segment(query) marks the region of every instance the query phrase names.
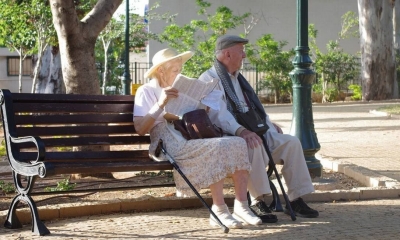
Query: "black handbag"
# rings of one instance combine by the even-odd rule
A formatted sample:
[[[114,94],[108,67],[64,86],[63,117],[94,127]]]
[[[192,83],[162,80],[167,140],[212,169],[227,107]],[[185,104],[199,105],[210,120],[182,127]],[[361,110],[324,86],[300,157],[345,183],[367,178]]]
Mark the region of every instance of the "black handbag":
[[[208,116],[207,112],[203,109],[197,109],[186,113],[182,116],[182,120],[174,120],[173,123],[176,130],[180,131],[183,137],[188,140],[193,139],[211,138],[224,136],[222,130],[215,126],[211,121]]]
[[[265,120],[266,119],[261,118],[260,116],[255,109],[251,108],[246,112],[244,113],[238,111],[235,104],[232,100],[228,95],[226,92],[226,94],[228,99],[233,107],[235,107],[235,111],[234,112],[237,122],[248,130],[249,130],[256,133],[257,135],[261,136],[267,132],[269,128]],[[246,102],[249,108],[251,106],[247,96],[244,92],[244,95]]]
[[[265,119],[262,119],[256,111],[255,109],[250,109],[250,110],[244,113],[236,112],[236,116],[238,123],[247,129],[255,133],[260,136],[267,132],[269,128],[267,124],[266,123]]]

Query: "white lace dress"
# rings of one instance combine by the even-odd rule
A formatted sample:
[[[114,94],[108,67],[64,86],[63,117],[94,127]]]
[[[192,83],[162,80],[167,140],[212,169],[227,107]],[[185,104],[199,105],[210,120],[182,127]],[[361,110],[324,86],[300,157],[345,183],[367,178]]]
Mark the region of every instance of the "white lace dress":
[[[229,136],[219,138],[199,139],[184,141],[178,141],[174,135],[168,130],[167,123],[160,123],[153,128],[150,133],[152,145],[155,146],[159,139],[161,138],[168,153],[174,158],[181,170],[197,190],[208,187],[212,184],[224,179],[228,174],[232,174],[237,170],[245,170],[250,171],[251,167],[249,162],[247,146],[245,140],[239,137]],[[174,179],[176,184],[177,192],[187,196],[193,196],[194,194],[190,188],[178,172],[174,171]],[[160,158],[166,160],[165,156],[161,153]]]
[[[174,129],[172,124],[166,122],[161,114],[156,120],[154,127],[150,131],[151,142],[149,150],[150,155],[153,156],[159,140],[162,139],[167,152],[173,157],[182,171],[196,189],[206,188],[238,170],[245,170],[250,171],[251,167],[249,160],[247,146],[245,140],[239,137],[231,136],[216,138],[189,140],[184,139],[179,132]],[[136,93],[135,99],[134,116],[145,116],[154,105],[156,104],[161,93],[161,88],[156,80],[154,79],[139,88]],[[174,178],[178,193],[189,196],[195,195],[190,188],[177,171],[174,171]],[[157,159],[167,161],[165,157],[162,153]]]

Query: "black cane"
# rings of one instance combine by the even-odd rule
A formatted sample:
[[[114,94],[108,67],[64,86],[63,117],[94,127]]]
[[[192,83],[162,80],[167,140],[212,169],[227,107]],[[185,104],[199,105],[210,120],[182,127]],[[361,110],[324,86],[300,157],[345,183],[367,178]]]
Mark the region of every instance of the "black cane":
[[[163,141],[164,140],[160,139],[157,148],[161,148],[161,150],[168,159],[169,161],[178,172],[181,176],[186,182],[203,204],[209,211],[213,217],[214,217],[218,224],[224,231],[224,233],[228,233],[229,232],[229,228],[224,225],[215,214],[209,206],[190,182],[181,170],[173,158],[165,149],[163,145]],[[156,151],[156,156],[157,154],[157,149]]]
[[[261,137],[264,145],[264,147],[269,158],[269,166],[272,167],[277,179],[286,203],[287,207],[289,208],[290,214],[292,221],[296,221],[296,217],[290,204],[290,202],[287,195],[286,194],[279,176],[279,174],[276,168],[275,162],[273,160],[272,155],[267,144],[267,141],[264,135],[259,136]]]

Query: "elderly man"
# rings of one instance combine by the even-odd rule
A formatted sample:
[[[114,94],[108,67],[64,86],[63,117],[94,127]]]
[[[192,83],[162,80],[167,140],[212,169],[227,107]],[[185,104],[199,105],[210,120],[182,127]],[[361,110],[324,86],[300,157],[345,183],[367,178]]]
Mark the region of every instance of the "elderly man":
[[[303,150],[300,141],[295,137],[287,134],[283,134],[281,129],[278,126],[271,122],[262,105],[252,88],[239,71],[242,65],[242,61],[246,56],[244,49],[244,45],[248,43],[248,40],[234,35],[225,35],[218,38],[216,44],[216,59],[213,66],[200,76],[200,80],[209,81],[215,78],[220,79],[218,87],[223,93],[220,103],[220,111],[210,109],[210,118],[217,125],[222,128],[225,133],[242,137],[246,140],[248,147],[249,159],[252,165],[248,186],[248,190],[250,194],[251,202],[250,209],[265,222],[272,223],[277,221],[277,217],[271,211],[264,201],[264,196],[271,193],[266,169],[269,159],[263,146],[261,138],[255,133],[250,131],[239,124],[236,119],[235,112],[246,112],[249,108],[253,108],[266,122],[270,129],[263,135],[266,139],[274,161],[278,164],[283,164],[282,173],[288,188],[287,192],[291,207],[297,216],[302,217],[311,218],[318,217],[319,213],[315,210],[310,208],[303,200],[301,196],[305,195],[314,191],[314,190],[304,157]],[[286,206],[285,213],[289,214],[288,206]]]

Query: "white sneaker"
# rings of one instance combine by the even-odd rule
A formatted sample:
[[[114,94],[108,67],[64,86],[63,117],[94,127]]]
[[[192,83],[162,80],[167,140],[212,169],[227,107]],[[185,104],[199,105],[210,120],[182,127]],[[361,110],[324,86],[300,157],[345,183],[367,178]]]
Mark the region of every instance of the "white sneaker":
[[[234,206],[234,211],[232,215],[233,217],[242,222],[246,224],[255,225],[260,225],[262,224],[262,220],[253,213],[250,209],[247,201],[241,202],[235,199]]]
[[[215,214],[218,218],[226,227],[231,228],[243,228],[243,227],[242,223],[234,218],[231,214],[226,204],[218,206],[217,205],[213,205],[211,209],[212,209]],[[218,223],[218,222],[210,213],[210,225],[213,226],[219,226]]]

